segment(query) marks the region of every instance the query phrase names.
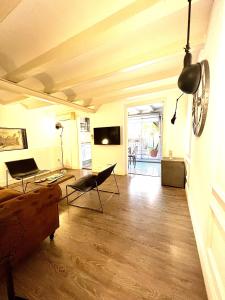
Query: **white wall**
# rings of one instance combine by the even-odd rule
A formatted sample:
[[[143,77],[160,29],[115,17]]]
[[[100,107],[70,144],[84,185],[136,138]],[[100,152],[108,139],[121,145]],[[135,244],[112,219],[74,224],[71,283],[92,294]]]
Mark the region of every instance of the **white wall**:
[[[180,93],[178,89],[177,90],[168,92],[166,94],[166,98],[164,102],[163,117],[163,147],[162,151],[163,157],[169,157],[169,152],[171,149],[173,157],[184,158],[185,151],[186,127],[187,105],[187,96],[183,96],[179,99],[177,111],[175,125],[171,124],[171,119],[174,113],[176,101]]]
[[[225,203],[225,124],[224,120],[225,112],[225,99],[224,95],[225,77],[225,11],[225,2],[221,0],[215,0],[212,12],[206,46],[200,56],[200,60],[205,58],[209,61],[211,77],[208,113],[205,127],[201,137],[195,137],[192,132],[189,148],[187,145],[187,159],[188,183],[186,188],[191,215],[199,253],[209,299],[216,300],[221,299],[225,299]],[[191,114],[189,109],[189,125],[191,121]],[[186,140],[190,140],[188,136]],[[191,108],[191,103],[188,107]]]
[[[174,113],[176,101],[180,93],[178,89],[164,92],[159,95],[153,95],[146,103],[136,102],[135,103],[122,101],[102,105],[96,113],[91,117],[92,133],[94,127],[117,126],[121,126],[121,145],[115,146],[97,145],[93,145],[93,139],[92,142],[92,162],[93,168],[96,172],[103,167],[110,163],[117,162],[116,173],[122,175],[127,174],[127,108],[130,106],[140,105],[148,103],[163,102],[164,106],[163,119],[163,156],[169,156],[169,150],[172,150],[174,157],[184,157],[185,149],[184,145],[186,128],[187,100],[186,96],[180,99],[177,114],[177,119],[175,125],[172,125],[170,121]]]
[[[17,160],[32,157],[36,160],[38,167],[41,169],[53,170],[62,168],[61,159],[60,137],[61,129],[57,130],[55,128],[55,122],[60,121],[64,127],[63,134],[64,166],[70,168],[77,169],[81,168],[81,162],[79,150],[79,128],[80,117],[87,116],[83,112],[77,113],[74,118],[71,114],[71,109],[63,106],[52,106],[48,108],[41,108],[32,110],[28,110],[20,104],[14,104],[5,106],[0,105],[0,127],[19,128],[26,128],[28,143],[28,149],[20,150],[6,151],[0,152],[0,186],[5,184],[6,180],[5,175],[6,168],[4,162],[6,161]],[[14,182],[11,178],[9,182]]]
[[[28,149],[20,150],[6,151],[0,152],[0,185],[5,185],[5,172],[6,168],[4,162],[7,161],[16,160],[25,158],[34,157],[40,169],[55,169],[60,167],[60,162],[57,160],[60,159],[60,149],[57,143],[57,139],[55,127],[56,118],[54,113],[46,112],[43,110],[28,110],[19,104],[16,105],[0,106],[0,127],[7,127],[26,128],[27,132]]]
[[[60,136],[60,130],[56,131],[55,126],[56,121],[61,121],[64,127],[63,139],[64,157],[64,163],[65,167],[80,168],[81,164],[79,153],[79,124],[80,118],[84,114],[76,114],[76,120],[62,121],[58,115],[57,110],[43,109],[28,110],[19,104],[0,107],[0,126],[5,127],[11,127],[26,128],[29,148],[24,150],[20,150],[0,152],[0,185],[5,184],[5,161],[15,160],[30,157],[34,157],[40,169],[56,169],[61,167]],[[121,101],[102,105],[99,109],[96,114],[90,115],[92,131],[92,162],[94,171],[98,171],[103,168],[108,164],[117,162],[116,173],[122,175],[127,174],[127,107],[132,104]],[[174,112],[176,99],[179,95],[179,91],[168,91],[160,96],[164,103],[163,136],[163,156],[168,156],[169,150],[172,150],[174,156],[179,157],[184,157],[184,151],[183,142],[184,138],[184,129],[186,109],[186,103],[185,99],[181,99],[178,108],[176,124],[174,126],[169,122]],[[121,145],[103,146],[97,145],[93,145],[93,127],[103,127],[105,126],[121,126]],[[154,102],[154,96],[148,103]]]
[[[115,170],[116,174],[122,175],[126,174],[125,148],[124,131],[124,125],[125,117],[124,113],[125,111],[123,102],[115,102],[113,103],[109,103],[101,106],[97,112],[91,117],[92,137],[92,168],[94,171],[98,171],[102,169],[108,165],[106,164],[117,163],[116,169]],[[121,145],[93,145],[93,127],[106,127],[109,126],[121,126]]]

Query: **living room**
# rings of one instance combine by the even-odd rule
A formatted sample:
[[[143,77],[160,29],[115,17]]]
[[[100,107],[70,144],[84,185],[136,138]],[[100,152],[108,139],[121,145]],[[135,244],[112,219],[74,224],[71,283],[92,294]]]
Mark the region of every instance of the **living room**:
[[[61,167],[76,176],[76,180],[87,174],[100,172],[110,164],[116,163],[115,172],[120,192],[119,196],[115,194],[100,196],[103,202],[103,214],[68,206],[64,198],[59,204],[60,227],[56,231],[54,245],[46,240],[19,265],[12,268],[16,294],[31,299],[51,299],[51,293],[48,289],[54,278],[59,285],[52,290],[52,297],[60,299],[160,299],[164,297],[171,299],[221,299],[225,296],[224,261],[222,255],[225,246],[224,161],[225,137],[223,92],[225,36],[225,1],[196,0],[192,2],[190,42],[193,64],[208,59],[210,71],[210,92],[207,115],[203,132],[198,138],[193,132],[192,106],[193,96],[185,94],[177,101],[182,92],[177,85],[177,80],[182,70],[187,29],[188,1],[122,1],[107,2],[87,1],[81,4],[77,1],[58,2],[38,0],[34,3],[23,1],[5,1],[0,15],[1,25],[0,61],[1,69],[0,92],[0,129],[25,129],[27,145],[20,150],[5,151],[0,147],[0,186],[5,188],[7,179],[5,162],[34,158],[39,169],[60,172]],[[160,179],[128,174],[128,109],[136,106],[153,104],[163,102],[162,157],[180,158],[185,162],[186,174],[185,189],[162,187]],[[82,171],[79,126],[82,118],[90,118],[92,169]],[[97,145],[94,141],[94,128],[120,126],[120,145]],[[102,185],[111,191],[115,189],[113,175],[109,177],[109,183]],[[163,262],[166,274],[173,279],[167,281],[159,271]],[[39,268],[46,274],[41,282],[35,274]],[[91,206],[96,199],[92,191],[86,199]],[[9,184],[16,184],[20,187],[20,183],[9,176]],[[175,124],[170,123],[177,103]],[[139,261],[143,276],[139,274],[135,260]],[[196,265],[193,274],[187,266],[190,259],[190,265]],[[55,129],[58,121],[63,127],[63,131]],[[80,19],[74,18],[75,11],[80,11]],[[60,185],[64,197],[66,183]],[[63,272],[68,286],[61,281]],[[68,268],[71,257],[73,269]],[[175,287],[181,280],[188,281]],[[148,268],[155,271],[146,271],[144,261]],[[168,261],[161,260],[164,253]],[[85,237],[91,241],[85,245]],[[163,231],[164,240],[159,240]],[[93,250],[93,265],[90,257]],[[90,247],[90,254],[84,247]],[[160,252],[157,259],[155,250]],[[185,271],[180,270],[183,263]],[[48,260],[51,268],[46,267]],[[103,234],[103,229],[107,231],[107,235]]]

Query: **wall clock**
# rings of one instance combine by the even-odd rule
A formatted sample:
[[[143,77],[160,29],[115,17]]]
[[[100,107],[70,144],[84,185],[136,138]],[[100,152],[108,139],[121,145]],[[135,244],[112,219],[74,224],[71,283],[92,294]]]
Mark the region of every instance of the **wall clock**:
[[[210,82],[210,78],[209,65],[207,60],[203,60],[200,64],[201,64],[201,80],[198,89],[194,95],[193,97],[192,116],[192,122],[194,134],[199,137],[202,134],[204,127],[206,119],[208,107],[209,92]]]

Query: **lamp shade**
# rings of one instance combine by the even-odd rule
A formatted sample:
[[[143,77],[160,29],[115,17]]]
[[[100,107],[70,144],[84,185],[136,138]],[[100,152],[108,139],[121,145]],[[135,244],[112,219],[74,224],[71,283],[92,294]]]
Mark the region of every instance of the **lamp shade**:
[[[195,63],[197,64],[192,64],[185,66],[184,67],[178,79],[178,86],[182,92],[189,94],[195,94],[198,89],[200,83],[201,77],[201,64],[199,63]]]
[[[63,128],[62,124],[59,122],[58,121],[55,125],[55,128],[58,129]]]

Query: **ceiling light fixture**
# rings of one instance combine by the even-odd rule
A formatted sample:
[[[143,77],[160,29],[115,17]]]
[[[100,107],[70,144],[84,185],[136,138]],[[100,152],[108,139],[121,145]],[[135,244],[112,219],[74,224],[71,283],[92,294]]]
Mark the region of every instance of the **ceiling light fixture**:
[[[178,79],[178,86],[182,92],[189,94],[195,94],[198,89],[201,79],[201,65],[200,63],[192,64],[192,55],[190,52],[190,45],[189,41],[190,37],[190,32],[191,12],[191,0],[188,0],[189,4],[188,15],[188,19],[187,38],[187,42],[185,48],[185,55],[183,63],[183,69]]]

